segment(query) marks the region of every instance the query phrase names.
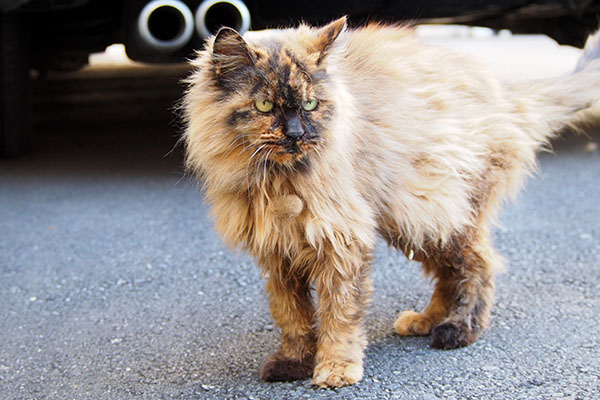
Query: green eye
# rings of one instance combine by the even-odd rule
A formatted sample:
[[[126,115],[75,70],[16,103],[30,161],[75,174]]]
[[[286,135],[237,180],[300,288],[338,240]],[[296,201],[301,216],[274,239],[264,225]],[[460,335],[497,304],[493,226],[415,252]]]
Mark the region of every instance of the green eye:
[[[316,99],[312,99],[305,102],[303,107],[305,111],[310,111],[314,110],[317,106],[318,103]]]
[[[256,108],[260,111],[265,113],[271,111],[273,107],[273,103],[268,100],[263,99],[259,100],[256,100],[255,103]]]

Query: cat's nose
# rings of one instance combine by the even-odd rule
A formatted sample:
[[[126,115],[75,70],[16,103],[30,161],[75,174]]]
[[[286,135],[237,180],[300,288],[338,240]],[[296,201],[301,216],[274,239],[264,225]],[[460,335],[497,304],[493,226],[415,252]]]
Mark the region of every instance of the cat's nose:
[[[304,135],[304,131],[300,130],[301,131],[289,131],[289,130],[285,133],[286,135],[286,136],[292,139],[298,140],[299,139]]]
[[[301,122],[296,113],[297,112],[286,112],[286,125],[284,133],[288,138],[296,140],[300,139],[304,134],[304,130]]]

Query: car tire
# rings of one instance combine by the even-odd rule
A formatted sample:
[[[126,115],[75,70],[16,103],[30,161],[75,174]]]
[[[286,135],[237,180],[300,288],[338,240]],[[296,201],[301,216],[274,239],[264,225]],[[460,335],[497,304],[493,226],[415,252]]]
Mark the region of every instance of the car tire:
[[[27,39],[27,33],[23,18],[17,14],[0,15],[0,156],[14,156],[19,154],[29,145],[31,129],[29,96],[30,98],[30,87]]]

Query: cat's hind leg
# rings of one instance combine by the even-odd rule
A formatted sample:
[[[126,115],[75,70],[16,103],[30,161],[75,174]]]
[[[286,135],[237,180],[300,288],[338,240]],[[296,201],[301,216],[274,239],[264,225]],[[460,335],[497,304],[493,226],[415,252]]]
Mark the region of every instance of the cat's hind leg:
[[[491,245],[487,230],[483,230],[456,238],[448,245],[441,249],[429,248],[423,263],[426,273],[433,275],[436,283],[431,303],[423,313],[403,312],[395,323],[396,331],[402,335],[431,335],[430,345],[435,348],[450,349],[466,346],[476,340],[482,331],[488,326],[494,291],[493,274],[501,260]]]
[[[317,339],[314,326],[314,308],[309,281],[297,271],[291,271],[287,268],[288,264],[276,257],[273,257],[262,261],[269,273],[266,289],[269,297],[271,312],[275,322],[281,329],[281,344],[278,351],[270,355],[264,363],[261,370],[261,379],[268,381],[288,381],[306,379],[313,375]]]

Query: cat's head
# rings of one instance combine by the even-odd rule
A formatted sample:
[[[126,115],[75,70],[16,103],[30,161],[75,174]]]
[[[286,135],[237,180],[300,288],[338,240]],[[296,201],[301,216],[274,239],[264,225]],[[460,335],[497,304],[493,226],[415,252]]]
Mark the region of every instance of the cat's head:
[[[274,163],[292,168],[305,164],[313,154],[319,154],[320,148],[326,144],[327,128],[335,113],[331,81],[327,71],[328,60],[335,49],[335,41],[346,26],[346,19],[342,18],[324,27],[318,29],[301,26],[299,28],[248,33],[244,38],[231,28],[221,28],[205,51],[204,76],[209,82],[200,82],[216,95],[214,109],[199,111],[213,113],[212,120],[226,128],[222,139],[229,147],[239,148],[239,154],[251,160]]]

